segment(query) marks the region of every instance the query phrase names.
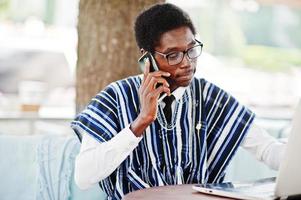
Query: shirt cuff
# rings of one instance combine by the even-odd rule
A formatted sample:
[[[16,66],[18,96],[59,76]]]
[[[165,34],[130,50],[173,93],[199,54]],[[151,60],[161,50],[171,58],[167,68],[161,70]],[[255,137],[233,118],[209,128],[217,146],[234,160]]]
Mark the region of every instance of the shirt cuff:
[[[247,135],[244,139],[244,140],[241,146],[251,153],[255,156],[257,160],[262,161],[266,164],[271,168],[274,169],[278,169],[282,156],[285,145],[285,143],[280,142],[266,131],[254,122],[251,126]]]
[[[137,146],[140,141],[141,141],[142,137],[136,137],[132,131],[131,132],[130,125],[128,125],[119,133],[115,136],[117,138],[113,138],[114,140],[115,145],[119,146],[124,149],[128,149],[128,150],[132,149]]]

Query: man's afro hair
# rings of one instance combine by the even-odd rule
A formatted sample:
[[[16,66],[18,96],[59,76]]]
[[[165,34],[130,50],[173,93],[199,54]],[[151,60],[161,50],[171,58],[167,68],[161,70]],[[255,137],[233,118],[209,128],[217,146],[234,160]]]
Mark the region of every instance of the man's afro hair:
[[[154,48],[158,43],[162,34],[166,32],[180,27],[185,26],[189,27],[194,35],[196,34],[194,26],[188,14],[178,7],[172,4],[168,3],[161,4],[156,4],[146,10],[143,11],[137,16],[134,27],[136,40],[137,44],[140,49],[142,48],[147,51],[154,52]]]

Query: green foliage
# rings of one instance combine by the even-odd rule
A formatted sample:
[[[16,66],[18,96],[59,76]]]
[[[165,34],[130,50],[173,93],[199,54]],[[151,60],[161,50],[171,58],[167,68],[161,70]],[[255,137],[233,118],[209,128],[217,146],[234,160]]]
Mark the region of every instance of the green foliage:
[[[8,10],[9,9],[9,5],[10,1],[8,0],[0,0],[0,18],[4,16]]]
[[[279,70],[283,71],[293,66],[297,67],[301,67],[301,50],[299,49],[288,49],[272,47],[262,46],[257,46],[253,45],[251,46],[247,46],[243,53],[243,60],[245,61],[246,65],[252,67],[261,69],[269,71],[279,71]]]

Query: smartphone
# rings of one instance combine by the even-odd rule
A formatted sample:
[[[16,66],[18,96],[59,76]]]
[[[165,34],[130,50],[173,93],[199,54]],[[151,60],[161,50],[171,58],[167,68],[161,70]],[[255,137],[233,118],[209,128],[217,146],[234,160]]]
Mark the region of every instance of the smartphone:
[[[150,72],[159,71],[159,69],[155,60],[151,53],[150,53],[146,51],[138,60],[139,65],[142,72],[144,72],[145,67],[145,63],[148,58],[150,62]]]
[[[157,64],[154,58],[151,53],[146,51],[138,60],[139,66],[142,72],[144,72],[145,68],[145,63],[147,59],[149,59],[150,65],[150,72],[159,71],[158,65]],[[163,100],[167,95],[166,93],[161,93],[159,98],[158,101],[159,102]],[[160,87],[163,84],[161,83],[156,85],[156,88]]]

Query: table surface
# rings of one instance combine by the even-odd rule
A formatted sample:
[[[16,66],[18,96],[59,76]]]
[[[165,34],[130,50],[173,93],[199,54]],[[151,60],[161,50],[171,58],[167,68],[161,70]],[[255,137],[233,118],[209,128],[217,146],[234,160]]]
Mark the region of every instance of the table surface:
[[[206,200],[204,199],[211,200],[229,200],[229,198],[221,197],[210,195],[200,193],[192,189],[193,184],[185,184],[181,185],[175,185],[167,186],[153,187],[132,192],[124,196],[123,200],[162,200],[160,199],[169,200]]]

